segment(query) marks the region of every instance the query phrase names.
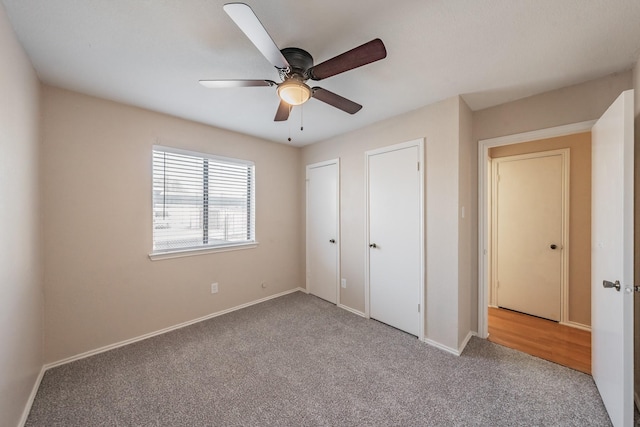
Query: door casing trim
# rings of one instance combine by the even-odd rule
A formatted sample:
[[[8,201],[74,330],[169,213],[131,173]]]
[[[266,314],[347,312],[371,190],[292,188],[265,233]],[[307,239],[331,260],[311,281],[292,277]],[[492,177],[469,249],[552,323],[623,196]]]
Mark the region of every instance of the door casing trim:
[[[489,296],[488,287],[490,283],[489,272],[489,256],[488,246],[490,241],[489,236],[489,209],[490,173],[491,169],[489,153],[489,148],[521,143],[543,139],[563,136],[590,131],[596,121],[592,120],[521,133],[486,139],[478,141],[478,337],[487,339],[488,335],[488,314]]]

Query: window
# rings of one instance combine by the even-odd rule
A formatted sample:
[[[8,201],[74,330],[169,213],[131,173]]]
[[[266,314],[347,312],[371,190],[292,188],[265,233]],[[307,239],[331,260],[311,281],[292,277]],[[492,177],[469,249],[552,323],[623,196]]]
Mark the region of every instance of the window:
[[[212,248],[235,246],[255,242],[254,164],[248,161],[226,158],[200,153],[159,146],[153,146],[153,254]]]

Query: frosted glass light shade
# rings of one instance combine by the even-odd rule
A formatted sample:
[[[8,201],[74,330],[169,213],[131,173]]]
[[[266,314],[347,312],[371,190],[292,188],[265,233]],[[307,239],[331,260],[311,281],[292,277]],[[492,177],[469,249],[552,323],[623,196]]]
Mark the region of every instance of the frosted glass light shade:
[[[304,83],[295,79],[289,79],[279,85],[277,92],[279,97],[288,104],[293,106],[300,105],[307,101],[311,96],[311,89]]]

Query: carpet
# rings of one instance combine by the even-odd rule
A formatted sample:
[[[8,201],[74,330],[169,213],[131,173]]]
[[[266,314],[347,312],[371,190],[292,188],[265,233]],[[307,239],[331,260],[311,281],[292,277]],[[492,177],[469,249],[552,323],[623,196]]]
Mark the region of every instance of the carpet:
[[[155,337],[48,370],[44,376],[27,421],[26,426],[436,426],[609,426],[610,422],[591,376],[473,337],[462,355],[458,357],[432,347],[409,335],[376,321],[364,319],[313,296],[297,292]]]

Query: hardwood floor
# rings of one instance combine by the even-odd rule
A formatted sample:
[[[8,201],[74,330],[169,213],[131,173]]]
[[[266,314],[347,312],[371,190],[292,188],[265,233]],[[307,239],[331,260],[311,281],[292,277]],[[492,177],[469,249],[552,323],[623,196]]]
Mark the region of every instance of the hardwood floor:
[[[591,332],[570,327],[551,321],[509,310],[499,308],[489,307],[489,341],[502,345],[566,366],[591,375]]]

